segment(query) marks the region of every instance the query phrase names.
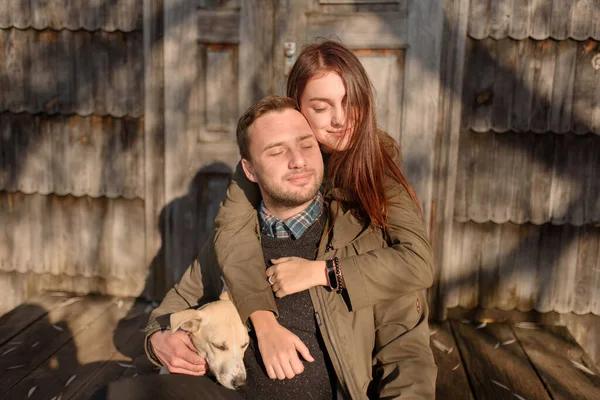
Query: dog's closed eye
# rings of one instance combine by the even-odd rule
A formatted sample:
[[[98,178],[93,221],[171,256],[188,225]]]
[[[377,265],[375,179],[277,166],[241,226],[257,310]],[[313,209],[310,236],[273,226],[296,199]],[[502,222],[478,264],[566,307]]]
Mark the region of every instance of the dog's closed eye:
[[[228,347],[226,343],[217,344],[215,343],[211,343],[211,345],[219,350],[223,351],[227,351],[228,349]]]

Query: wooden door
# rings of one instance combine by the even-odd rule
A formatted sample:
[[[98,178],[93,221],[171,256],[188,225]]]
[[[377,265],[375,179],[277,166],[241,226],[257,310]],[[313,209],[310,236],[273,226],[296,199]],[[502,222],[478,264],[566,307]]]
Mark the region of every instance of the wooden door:
[[[226,173],[234,168],[239,158],[235,137],[235,126],[241,113],[252,103],[269,94],[284,94],[290,59],[285,51],[287,43],[295,43],[297,55],[302,47],[320,37],[339,39],[355,52],[367,70],[376,89],[378,121],[403,147],[405,173],[421,199],[428,219],[430,213],[434,142],[437,117],[439,50],[442,20],[439,2],[428,0],[413,2],[402,0],[192,0],[165,3],[164,78],[165,136],[164,177],[166,222],[163,228],[163,244],[166,248],[166,268],[171,271],[168,283],[177,280],[211,229],[214,216],[227,184]]]
[[[400,143],[403,154],[403,168],[409,182],[413,185],[422,204],[427,222],[432,218],[433,200],[432,195],[435,143],[438,126],[439,73],[442,29],[444,21],[441,2],[433,0],[410,1],[406,0],[310,0],[288,1],[280,0],[275,9],[275,28],[273,74],[274,90],[283,94],[286,82],[284,49],[287,42],[295,42],[298,49],[320,37],[337,39],[353,50],[365,67],[374,85],[376,93],[378,124]]]

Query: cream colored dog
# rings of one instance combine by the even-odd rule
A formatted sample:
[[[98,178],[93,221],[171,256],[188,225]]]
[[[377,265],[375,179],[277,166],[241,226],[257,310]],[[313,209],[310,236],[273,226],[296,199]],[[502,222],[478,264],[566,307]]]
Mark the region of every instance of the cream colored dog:
[[[219,300],[209,303],[197,310],[187,310],[175,313],[170,316],[170,323],[173,333],[179,329],[189,332],[192,340],[198,352],[208,363],[210,370],[215,376],[219,383],[230,389],[237,389],[246,383],[246,372],[243,360],[244,353],[249,344],[249,337],[248,332],[231,300],[227,291],[223,291]]]

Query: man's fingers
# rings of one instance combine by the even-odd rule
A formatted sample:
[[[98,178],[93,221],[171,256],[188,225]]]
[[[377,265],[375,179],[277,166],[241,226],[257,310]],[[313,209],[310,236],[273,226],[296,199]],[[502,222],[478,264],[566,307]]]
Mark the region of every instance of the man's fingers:
[[[190,362],[182,358],[174,357],[169,361],[169,366],[175,369],[181,370],[185,370],[195,374],[196,373],[200,373],[204,374],[207,369],[205,363],[199,365],[199,364],[190,363]]]
[[[293,368],[290,362],[288,362],[283,364],[282,368],[286,378],[289,379],[290,379],[294,378],[296,374],[295,373]]]
[[[278,380],[284,380],[286,377],[285,372],[284,374],[283,370],[280,365],[276,364],[272,366],[274,367],[273,368],[276,376]]]
[[[193,343],[191,339],[188,335],[180,337],[180,339],[186,347],[183,349],[179,355],[179,357],[192,364],[199,365],[205,365],[206,363],[205,359],[198,354],[196,348]],[[184,351],[188,349],[190,351]]]
[[[206,370],[200,371],[193,371],[182,368],[178,368],[172,366],[167,368],[171,373],[182,374],[196,376],[202,376],[206,374]]]
[[[306,345],[296,336],[294,339],[294,342],[297,352],[300,353],[305,360],[311,362],[315,361]]]
[[[272,378],[273,380],[277,378],[277,376],[274,371],[274,368],[270,365],[266,367],[267,374],[271,380]]]
[[[296,375],[301,374],[304,370],[304,366],[302,362],[299,358],[296,352],[294,350],[294,354],[290,356],[290,364],[293,371]]]

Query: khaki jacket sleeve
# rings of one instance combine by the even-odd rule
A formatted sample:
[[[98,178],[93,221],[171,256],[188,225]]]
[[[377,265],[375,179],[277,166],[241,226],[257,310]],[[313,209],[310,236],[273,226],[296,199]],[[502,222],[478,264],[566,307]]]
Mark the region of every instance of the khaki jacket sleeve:
[[[387,233],[387,243],[388,247],[384,247],[339,260],[350,302],[350,308],[355,311],[364,307],[373,305],[399,297],[412,292],[430,287],[433,283],[434,271],[433,253],[421,214],[408,192],[400,183],[393,182],[389,179],[386,192],[389,196],[390,201],[389,218],[389,229]]]
[[[225,281],[243,322],[247,323],[250,314],[258,310],[268,310],[277,314],[274,296],[270,287],[266,280],[266,268],[260,240],[257,212],[260,202],[260,191],[256,184],[248,180],[239,162],[225,198],[221,205],[215,221],[215,237],[214,244],[217,258]]]
[[[435,399],[435,389],[437,370],[429,343],[430,339],[428,322],[428,312],[425,291],[420,291],[399,299],[380,304],[375,307],[376,341],[374,355],[374,381],[376,387],[370,388],[377,393],[376,398],[411,400],[416,399]]]
[[[170,314],[201,305],[218,299],[222,290],[223,285],[220,276],[220,271],[217,264],[212,241],[208,241],[202,250],[200,256],[188,268],[182,277],[179,283],[174,286],[167,294],[159,306],[151,312],[145,331],[145,335],[144,344],[146,353],[150,361],[159,366],[160,362],[153,353],[149,339],[151,335],[168,327],[170,319]]]

